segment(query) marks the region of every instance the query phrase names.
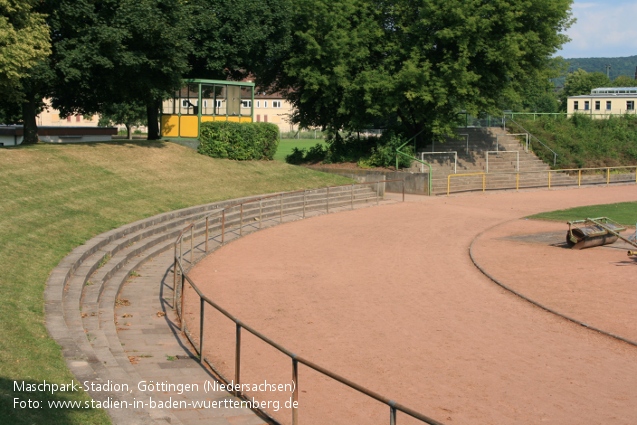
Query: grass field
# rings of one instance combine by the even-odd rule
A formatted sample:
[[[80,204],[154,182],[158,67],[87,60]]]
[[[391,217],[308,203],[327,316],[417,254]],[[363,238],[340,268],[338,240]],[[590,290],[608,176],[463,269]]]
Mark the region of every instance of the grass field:
[[[285,157],[291,153],[294,147],[301,149],[308,149],[312,147],[318,143],[324,144],[326,142],[322,139],[281,139],[279,143],[278,149],[274,157],[275,160],[285,162]]]
[[[68,383],[73,377],[67,368],[56,343],[48,336],[44,324],[43,296],[44,286],[49,273],[66,254],[95,235],[139,219],[179,208],[247,195],[348,183],[347,179],[273,161],[269,162],[239,162],[211,159],[179,145],[165,142],[115,142],[71,145],[39,145],[0,150],[0,174],[3,178],[0,194],[0,286],[3,304],[0,308],[0,424],[101,424],[111,422],[105,411],[88,409],[14,409],[14,398],[38,400],[87,400],[87,394],[71,392],[53,396],[42,393],[14,393],[14,381],[33,383]]]
[[[559,210],[530,216],[529,218],[557,221],[567,221],[578,220],[587,218],[608,217],[617,222],[624,225],[633,226],[637,223],[637,202],[626,202],[623,203],[600,205],[572,208],[573,209]]]

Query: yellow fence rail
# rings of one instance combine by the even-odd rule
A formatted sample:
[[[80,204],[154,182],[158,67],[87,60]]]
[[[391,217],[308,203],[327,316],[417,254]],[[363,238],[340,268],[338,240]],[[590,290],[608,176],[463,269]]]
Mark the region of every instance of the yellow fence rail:
[[[637,166],[620,166],[616,167],[583,168],[575,169],[564,169],[522,172],[503,172],[489,173],[485,172],[450,174],[447,177],[447,196],[452,192],[451,183],[453,179],[482,176],[482,183],[481,187],[468,189],[464,188],[456,191],[494,190],[511,189],[519,190],[521,188],[520,184],[521,176],[528,176],[532,178],[536,176],[546,175],[545,183],[542,183],[542,179],[535,178],[530,186],[524,186],[529,188],[546,187],[549,189],[556,186],[575,186],[580,187],[584,185],[593,185],[617,183],[633,183],[637,184]],[[495,179],[515,175],[515,183],[501,182],[490,188],[488,186],[488,181],[491,177]],[[563,182],[562,184],[556,184],[555,179],[555,175],[567,175],[572,181]],[[616,179],[612,182],[611,175],[628,176],[629,178],[621,180]]]

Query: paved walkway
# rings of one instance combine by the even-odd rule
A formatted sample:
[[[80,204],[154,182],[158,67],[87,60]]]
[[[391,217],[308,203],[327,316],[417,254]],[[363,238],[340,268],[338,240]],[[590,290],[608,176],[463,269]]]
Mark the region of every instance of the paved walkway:
[[[214,402],[235,401],[240,400],[224,391],[204,392],[205,382],[215,380],[208,371],[200,365],[196,355],[179,330],[179,324],[172,309],[173,296],[172,285],[172,249],[148,262],[136,271],[139,275],[130,279],[121,290],[118,304],[115,309],[115,317],[118,337],[130,361],[143,381],[159,383],[198,385],[198,391],[187,392],[171,391],[160,392],[152,398],[179,404],[184,402],[186,407],[171,409],[172,414],[184,424],[193,425],[230,425],[254,425],[266,423],[247,408],[236,409],[220,408],[195,408],[192,403],[202,401],[209,403]]]

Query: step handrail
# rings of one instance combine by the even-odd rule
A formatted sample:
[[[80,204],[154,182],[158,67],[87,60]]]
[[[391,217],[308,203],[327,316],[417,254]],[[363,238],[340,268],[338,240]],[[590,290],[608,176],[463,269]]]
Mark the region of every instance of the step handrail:
[[[544,143],[541,140],[531,133],[520,124],[517,122],[512,118],[510,118],[511,123],[512,122],[520,128],[525,132],[529,134],[530,138],[534,139],[543,146],[551,152],[553,153],[554,159],[553,165],[555,168],[557,159],[558,154],[552,149]],[[506,114],[504,117],[504,126],[506,129]]]

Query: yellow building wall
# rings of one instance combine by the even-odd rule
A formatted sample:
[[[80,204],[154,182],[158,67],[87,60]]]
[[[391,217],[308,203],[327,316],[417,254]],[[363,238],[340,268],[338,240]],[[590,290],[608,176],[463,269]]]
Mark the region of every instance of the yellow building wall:
[[[633,97],[613,96],[608,96],[569,97],[567,100],[567,110],[568,116],[577,113],[590,115],[594,118],[604,118],[612,115],[633,114],[637,113],[635,109],[631,110],[627,110],[627,101],[633,101],[633,105],[637,106],[637,96]],[[606,103],[607,101],[611,102],[611,108],[606,110]],[[600,101],[600,109],[596,110],[596,102]],[[575,109],[575,102],[578,102],[578,110]],[[587,101],[589,109],[585,109],[586,105]]]

